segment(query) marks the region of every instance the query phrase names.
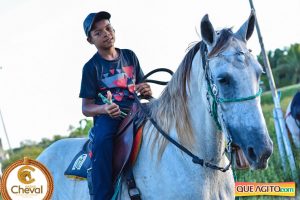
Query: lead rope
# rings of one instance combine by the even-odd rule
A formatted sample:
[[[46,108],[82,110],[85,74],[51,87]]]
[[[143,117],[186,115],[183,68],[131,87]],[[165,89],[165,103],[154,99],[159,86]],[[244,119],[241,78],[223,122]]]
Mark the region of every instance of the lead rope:
[[[218,131],[222,131],[224,135],[227,142],[224,153],[225,153],[226,150],[227,152],[230,156],[230,164],[232,164],[234,153],[231,147],[232,139],[231,135],[228,132],[226,127],[224,118],[220,108],[220,103],[218,102],[217,95],[218,92],[217,87],[215,84],[211,85],[210,83],[214,82],[213,81],[212,73],[209,73],[210,71],[209,67],[205,67],[209,65],[208,64],[207,56],[205,52],[207,52],[206,46],[202,42],[200,52],[201,56],[203,69],[204,71],[208,89],[206,95],[207,100],[209,105],[209,111],[216,124]],[[234,183],[234,185],[237,180],[236,172],[234,168],[234,167],[231,167],[233,173]],[[240,198],[239,197],[235,197],[236,200],[240,200]],[[210,100],[212,96],[212,103]],[[234,191],[235,193],[235,188]]]
[[[232,139],[225,126],[225,122],[222,114],[218,115],[221,116],[222,120],[221,118],[221,124],[223,131],[224,135],[226,136],[227,144],[226,148],[224,149],[226,150],[228,154],[232,155],[231,159],[231,163],[234,159],[233,156],[235,156],[235,154],[232,149],[231,142],[232,144]],[[234,184],[237,182],[237,177],[236,170],[234,166],[235,163],[233,163],[231,168],[232,170],[234,180]],[[235,197],[235,200],[240,200],[240,197]],[[236,189],[234,185],[234,193],[235,193]]]
[[[114,192],[113,197],[112,196],[111,200],[117,200],[117,198],[119,194],[121,187],[121,178],[122,180],[121,176],[119,176],[117,182]]]
[[[192,158],[192,162],[196,164],[210,168],[215,170],[219,170],[223,172],[224,172],[228,171],[231,165],[232,159],[232,151],[230,154],[230,161],[228,165],[224,167],[220,167],[216,165],[209,162],[207,162],[203,159],[200,158],[194,154],[186,148],[180,144],[171,137],[163,130],[161,128],[157,123],[151,116],[150,113],[145,110],[141,104],[138,97],[136,93],[134,93],[135,99],[137,104],[141,109],[141,111],[145,114],[148,119],[158,131],[161,134],[170,142],[173,144],[182,151]]]

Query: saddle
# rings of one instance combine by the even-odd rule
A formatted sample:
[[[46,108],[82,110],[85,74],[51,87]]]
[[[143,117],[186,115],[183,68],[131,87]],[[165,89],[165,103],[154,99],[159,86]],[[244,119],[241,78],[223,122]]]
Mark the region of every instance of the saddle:
[[[117,132],[116,136],[114,140],[113,163],[113,183],[115,183],[127,165],[133,165],[138,155],[139,150],[141,145],[142,137],[142,130],[146,117],[138,106],[134,103],[130,111],[127,116],[122,122]],[[92,155],[91,146],[91,140],[87,139],[80,152],[78,152],[69,165],[64,174],[65,175],[70,178],[79,179],[83,179],[83,180],[87,178],[87,171],[91,166],[91,159]],[[143,104],[142,106],[146,109],[147,105]]]

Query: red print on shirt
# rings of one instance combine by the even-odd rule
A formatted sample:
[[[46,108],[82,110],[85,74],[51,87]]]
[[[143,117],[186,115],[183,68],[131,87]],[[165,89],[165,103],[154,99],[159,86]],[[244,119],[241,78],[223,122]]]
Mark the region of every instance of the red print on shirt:
[[[129,78],[133,78],[133,66],[125,66],[123,67],[122,68],[125,73],[126,73]]]

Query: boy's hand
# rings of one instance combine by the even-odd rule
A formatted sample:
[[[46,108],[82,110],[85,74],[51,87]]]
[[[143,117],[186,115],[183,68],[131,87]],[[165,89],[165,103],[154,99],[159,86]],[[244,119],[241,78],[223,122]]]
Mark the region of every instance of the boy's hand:
[[[110,91],[108,91],[107,94],[107,98],[110,103],[109,105],[108,103],[104,105],[104,108],[106,112],[110,117],[115,118],[119,117],[121,113],[120,109],[118,105],[114,103],[112,103],[112,95]]]
[[[136,91],[142,95],[143,96],[148,97],[152,96],[152,91],[150,85],[147,83],[139,83],[141,84],[137,84],[136,87]]]
[[[118,105],[114,103],[110,104],[104,104],[104,109],[107,115],[108,114],[110,117],[115,118],[119,117],[121,113],[120,109]]]

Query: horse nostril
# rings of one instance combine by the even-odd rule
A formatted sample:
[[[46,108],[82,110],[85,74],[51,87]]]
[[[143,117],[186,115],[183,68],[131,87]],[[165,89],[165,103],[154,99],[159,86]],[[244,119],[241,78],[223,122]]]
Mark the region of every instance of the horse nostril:
[[[270,157],[272,153],[272,149],[268,149],[265,151],[264,152],[261,157],[262,160],[266,160]]]
[[[249,147],[248,150],[248,154],[250,158],[254,161],[256,161],[257,156],[256,155],[253,148],[251,147]]]

